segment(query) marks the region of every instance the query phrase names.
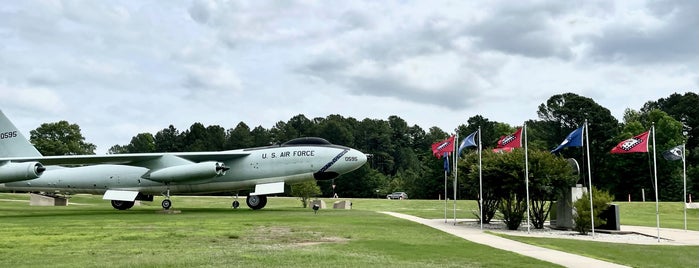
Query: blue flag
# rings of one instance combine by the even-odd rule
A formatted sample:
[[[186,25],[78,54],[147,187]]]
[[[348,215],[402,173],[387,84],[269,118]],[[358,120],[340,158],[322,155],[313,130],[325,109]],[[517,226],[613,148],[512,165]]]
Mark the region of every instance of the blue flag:
[[[446,151],[444,154],[444,169],[448,174],[449,170],[449,161],[448,154]]]
[[[475,137],[478,132],[479,131],[476,131],[469,135],[464,139],[462,141],[459,146],[457,156],[460,156],[463,149],[473,146],[477,146],[476,142],[475,141]]]
[[[560,145],[550,152],[554,153],[566,147],[581,147],[582,145],[582,137],[583,127],[581,127],[568,134],[568,135]]]

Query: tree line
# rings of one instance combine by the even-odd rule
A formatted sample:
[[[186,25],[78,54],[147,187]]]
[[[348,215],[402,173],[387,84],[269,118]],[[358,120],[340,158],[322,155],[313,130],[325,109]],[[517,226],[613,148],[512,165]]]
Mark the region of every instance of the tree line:
[[[398,116],[390,116],[387,120],[366,118],[361,120],[340,115],[330,115],[326,117],[308,118],[301,114],[293,117],[286,122],[280,121],[269,129],[259,126],[252,128],[242,121],[229,130],[217,125],[206,126],[197,122],[182,131],[171,125],[155,133],[140,133],[134,136],[128,144],[111,146],[109,154],[131,153],[229,150],[279,144],[297,137],[312,136],[324,138],[333,143],[351,147],[371,155],[367,165],[334,181],[318,182],[324,196],[332,196],[333,190],[343,197],[382,197],[393,191],[406,191],[411,198],[435,199],[443,193],[444,172],[442,160],[435,159],[429,147],[433,143],[446,138],[451,134],[437,127],[426,129],[408,123]],[[629,194],[633,200],[641,200],[641,189],[645,189],[648,200],[652,199],[652,172],[649,162],[651,154],[611,155],[608,151],[621,141],[646,131],[655,123],[658,160],[658,181],[661,200],[672,201],[682,200],[682,161],[665,161],[659,154],[677,145],[686,144],[688,188],[689,193],[699,191],[699,183],[693,183],[699,175],[699,109],[699,95],[690,92],[683,94],[676,93],[664,98],[647,102],[639,110],[627,109],[621,122],[612,116],[610,111],[590,98],[571,93],[554,95],[537,108],[538,119],[527,120],[529,153],[549,153],[572,131],[588,120],[591,163],[586,163],[582,148],[566,148],[555,156],[562,159],[575,158],[581,165],[581,171],[591,167],[594,185],[613,194],[616,200],[626,200]],[[43,155],[80,154],[93,154],[96,146],[85,141],[77,125],[63,121],[56,123],[47,123],[30,132],[31,141]],[[481,128],[484,149],[493,148],[500,137],[512,133],[519,127],[491,120],[480,115],[473,115],[455,129],[461,138]],[[468,155],[459,158],[460,167],[458,198],[476,199],[478,192],[467,178],[473,176]],[[586,179],[581,174],[569,181],[586,184]],[[474,150],[469,150],[465,155],[474,154]]]

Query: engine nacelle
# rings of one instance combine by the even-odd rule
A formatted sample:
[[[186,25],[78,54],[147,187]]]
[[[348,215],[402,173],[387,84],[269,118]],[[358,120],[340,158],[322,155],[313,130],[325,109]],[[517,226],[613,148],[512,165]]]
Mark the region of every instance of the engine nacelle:
[[[41,163],[37,162],[28,162],[18,163],[8,162],[0,166],[0,183],[4,183],[27,180],[37,179],[46,169]]]
[[[230,169],[222,163],[216,162],[201,162],[203,163],[198,163],[168,167],[152,172],[144,178],[154,181],[166,183],[175,182],[184,182],[210,179],[219,176],[225,175],[225,172]]]

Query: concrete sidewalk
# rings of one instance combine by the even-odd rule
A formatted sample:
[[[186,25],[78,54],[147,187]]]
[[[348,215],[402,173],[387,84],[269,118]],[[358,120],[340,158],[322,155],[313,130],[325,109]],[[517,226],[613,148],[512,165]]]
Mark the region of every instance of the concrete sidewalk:
[[[504,238],[486,233],[479,229],[465,228],[462,226],[456,226],[452,223],[445,223],[441,220],[436,220],[426,219],[404,214],[392,212],[381,212],[388,215],[413,221],[428,226],[473,242],[535,258],[567,267],[579,267],[583,268],[592,267],[629,267],[587,257],[550,249],[538,247]]]
[[[660,240],[659,245],[680,245],[695,246],[699,245],[699,231],[695,231],[679,229],[660,228]],[[628,231],[637,233],[652,237],[658,237],[658,231],[657,227],[631,226],[625,225],[620,226],[621,231]]]

